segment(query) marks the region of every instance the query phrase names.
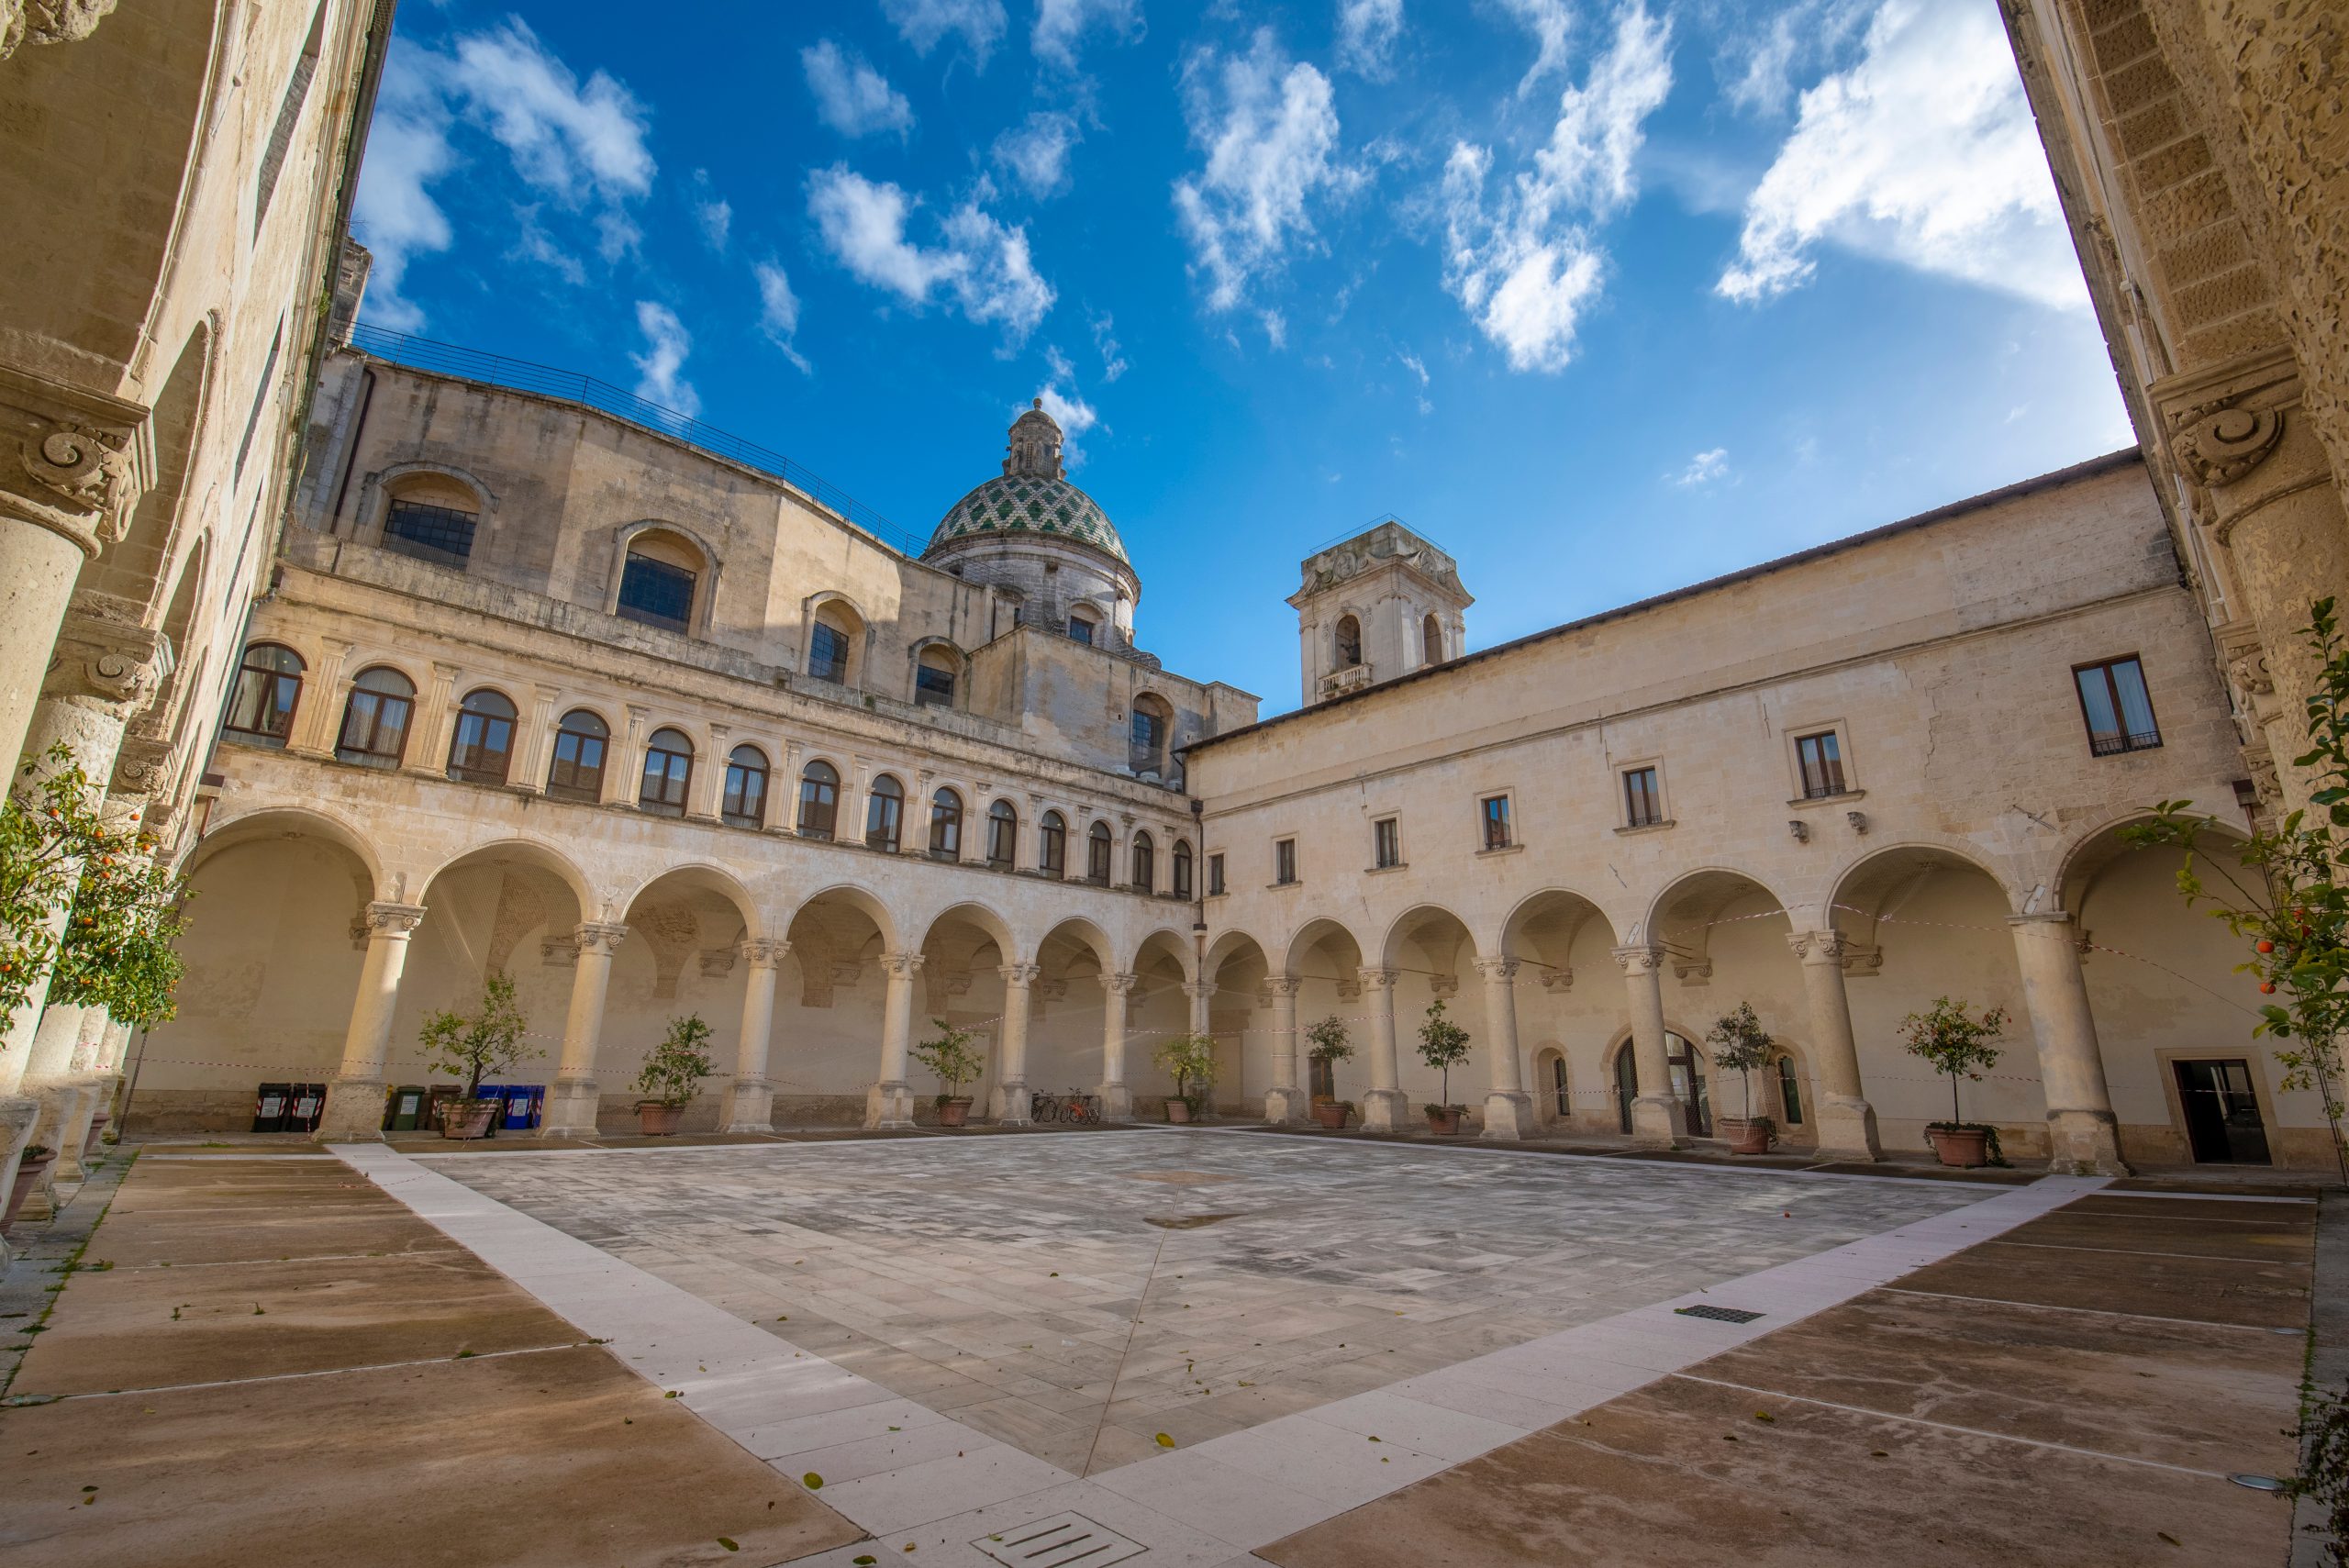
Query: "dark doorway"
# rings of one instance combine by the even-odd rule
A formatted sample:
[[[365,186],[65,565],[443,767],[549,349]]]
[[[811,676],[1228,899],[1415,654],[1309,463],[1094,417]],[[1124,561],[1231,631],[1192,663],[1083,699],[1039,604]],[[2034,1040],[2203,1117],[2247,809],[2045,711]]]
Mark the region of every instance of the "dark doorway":
[[[1681,1099],[1687,1108],[1689,1135],[1705,1139],[1713,1135],[1704,1058],[1688,1040],[1675,1034],[1666,1033],[1666,1044],[1673,1092]]]
[[[1632,1103],[1638,1093],[1634,1045],[1627,1040],[1618,1051],[1615,1065],[1615,1073],[1620,1132],[1628,1136],[1633,1131]]]
[[[1571,1116],[1572,1109],[1568,1085],[1567,1066],[1563,1055],[1551,1059],[1554,1110],[1557,1117],[1562,1119]]]
[[[2246,1059],[2179,1061],[2173,1063],[2194,1161],[2206,1163],[2268,1164],[2272,1161]]]

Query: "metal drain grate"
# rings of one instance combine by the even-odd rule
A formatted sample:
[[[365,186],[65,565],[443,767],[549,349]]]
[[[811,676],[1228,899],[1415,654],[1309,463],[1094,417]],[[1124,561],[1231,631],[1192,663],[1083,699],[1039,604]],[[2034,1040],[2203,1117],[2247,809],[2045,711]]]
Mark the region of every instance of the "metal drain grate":
[[[1068,1511],[973,1540],[971,1544],[992,1560],[1013,1568],[1096,1568],[1141,1556],[1149,1549],[1081,1515]]]
[[[1751,1323],[1765,1315],[1759,1312],[1706,1305],[1675,1308],[1675,1314],[1707,1320],[1740,1324]]]

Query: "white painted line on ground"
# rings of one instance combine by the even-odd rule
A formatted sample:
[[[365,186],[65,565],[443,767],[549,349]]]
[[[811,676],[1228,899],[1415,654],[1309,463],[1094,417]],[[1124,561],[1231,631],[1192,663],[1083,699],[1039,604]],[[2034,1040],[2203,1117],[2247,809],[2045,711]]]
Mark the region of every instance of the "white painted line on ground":
[[[662,1388],[784,1474],[796,1477],[829,1452],[853,1472],[824,1485],[818,1498],[880,1539],[801,1560],[801,1568],[836,1568],[866,1554],[895,1561],[911,1546],[929,1568],[998,1568],[973,1541],[1068,1511],[1145,1544],[1158,1568],[1245,1568],[1255,1550],[1868,1291],[2106,1187],[2106,1178],[2050,1177],[1992,1194],[1980,1202],[1710,1287],[1525,1342],[1376,1390],[1083,1479],[896,1395],[720,1307],[379,1145],[336,1145],[335,1153]],[[1744,1326],[1675,1316],[1675,1307],[1748,1306],[1767,1315]],[[942,1447],[947,1430],[969,1434],[950,1457]],[[877,1439],[902,1438],[900,1464]],[[1708,1168],[1618,1161],[1664,1171]]]

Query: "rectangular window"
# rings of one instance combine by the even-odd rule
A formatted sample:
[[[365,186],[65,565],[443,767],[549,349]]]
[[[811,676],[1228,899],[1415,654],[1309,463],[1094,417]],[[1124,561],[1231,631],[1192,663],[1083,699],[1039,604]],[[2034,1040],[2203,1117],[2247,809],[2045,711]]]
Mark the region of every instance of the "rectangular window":
[[[1282,885],[1293,884],[1298,882],[1297,843],[1294,839],[1284,839],[1275,842],[1275,884]]]
[[[1651,766],[1627,771],[1622,774],[1626,824],[1633,828],[1655,825],[1663,820],[1657,769]]]
[[[1224,855],[1219,851],[1208,857],[1208,895],[1222,895],[1226,892]]]
[[[832,627],[818,621],[812,629],[809,647],[808,672],[813,678],[845,684],[849,648],[845,635]]]
[[[916,669],[915,695],[917,705],[952,707],[954,701],[954,676],[950,672],[924,665]]]
[[[1397,819],[1389,817],[1374,822],[1374,842],[1375,866],[1381,869],[1399,866],[1402,862],[1399,848],[1399,831]]]
[[[1068,635],[1071,639],[1088,645],[1092,644],[1094,639],[1093,622],[1080,617],[1071,617],[1068,623]]]
[[[2162,744],[2139,658],[2134,655],[2075,669],[2076,683],[2094,755],[2101,756],[2155,748]]]
[[[1798,737],[1796,741],[1803,795],[1806,798],[1818,799],[1842,794],[1846,791],[1838,735],[1833,730]]]
[[[691,571],[633,553],[626,561],[616,610],[621,617],[680,632],[688,631],[697,575]]]
[[[478,520],[475,514],[447,506],[395,499],[390,505],[384,527],[382,544],[387,550],[433,563],[464,567],[470,558]]]
[[[1482,848],[1486,851],[1508,849],[1513,844],[1509,797],[1504,795],[1483,798],[1480,804],[1480,816],[1482,827]]]

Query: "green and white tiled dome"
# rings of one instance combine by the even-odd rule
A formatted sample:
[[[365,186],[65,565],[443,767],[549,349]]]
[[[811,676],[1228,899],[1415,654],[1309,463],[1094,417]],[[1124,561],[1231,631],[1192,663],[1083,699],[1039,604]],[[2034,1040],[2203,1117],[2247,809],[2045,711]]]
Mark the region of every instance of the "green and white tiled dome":
[[[934,532],[926,556],[959,541],[1024,534],[1052,538],[1086,545],[1131,568],[1122,540],[1104,511],[1089,495],[1066,480],[1061,459],[1062,431],[1038,400],[1009,428],[1008,454],[1002,473],[975,486],[949,509]]]

